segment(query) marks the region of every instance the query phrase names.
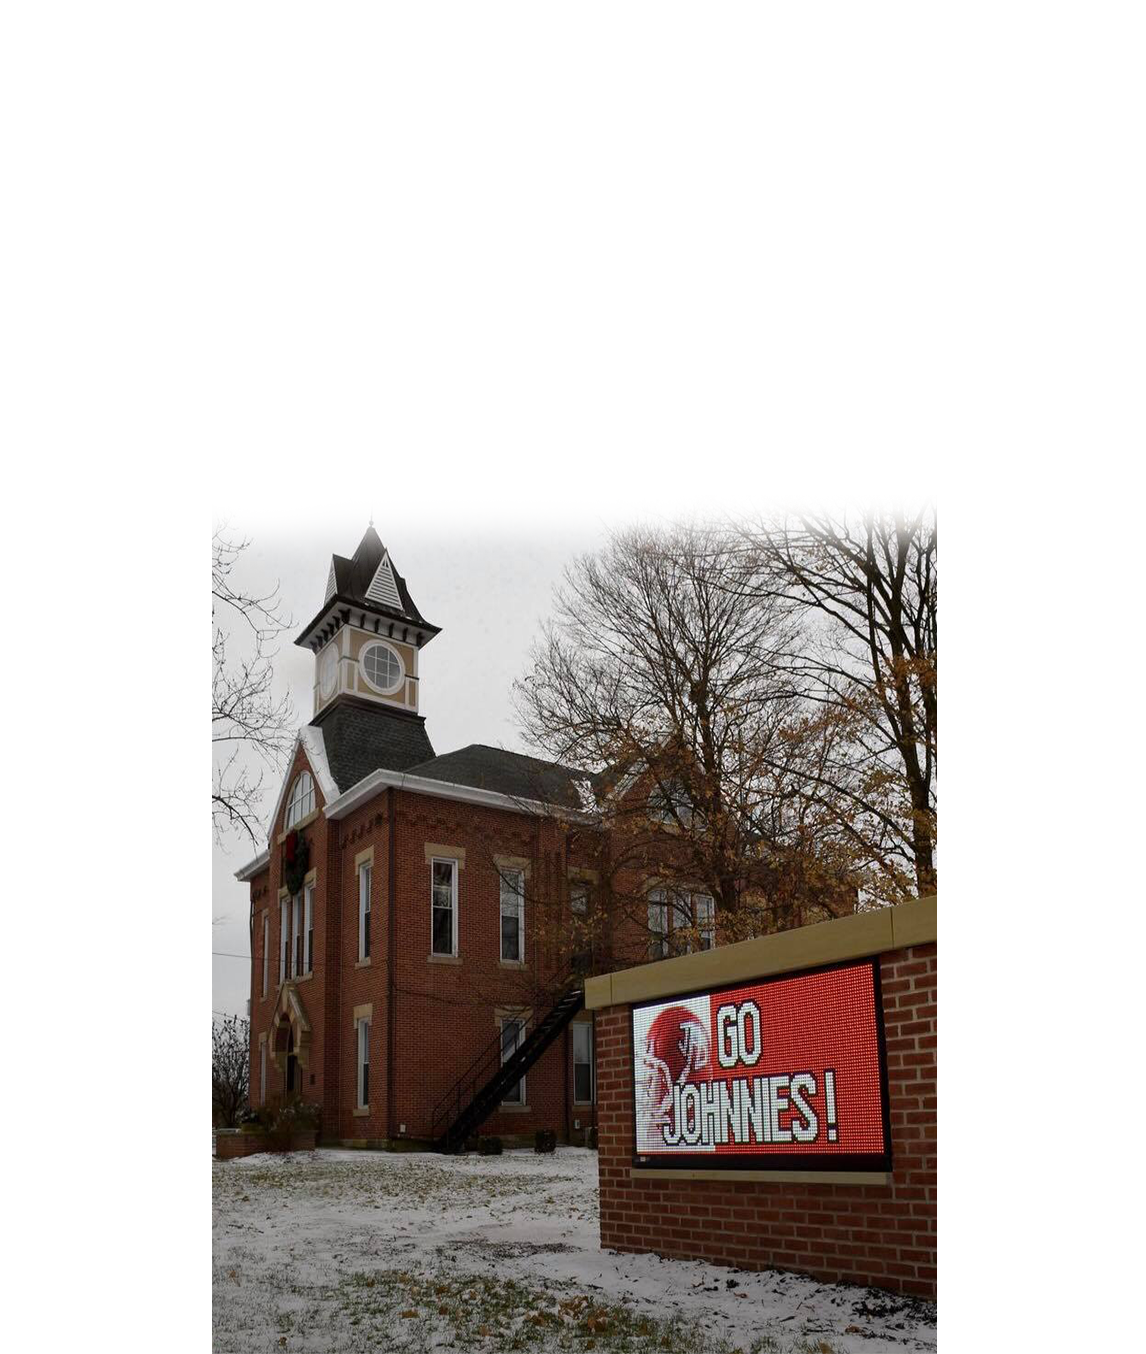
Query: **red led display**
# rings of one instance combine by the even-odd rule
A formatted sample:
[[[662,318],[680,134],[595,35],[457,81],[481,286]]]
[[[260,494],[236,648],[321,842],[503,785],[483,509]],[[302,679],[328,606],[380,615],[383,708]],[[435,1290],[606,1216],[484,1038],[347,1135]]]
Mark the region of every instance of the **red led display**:
[[[890,1170],[890,1144],[878,969],[875,961],[864,961],[707,992],[694,993],[632,1008],[635,1164],[649,1166]]]

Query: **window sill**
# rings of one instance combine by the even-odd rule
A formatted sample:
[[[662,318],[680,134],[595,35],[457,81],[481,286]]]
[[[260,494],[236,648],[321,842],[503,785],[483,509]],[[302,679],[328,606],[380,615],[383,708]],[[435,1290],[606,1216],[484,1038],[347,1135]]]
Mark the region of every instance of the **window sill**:
[[[580,1109],[593,1109],[595,1106],[595,1101],[591,1100],[586,1102],[575,1100],[572,1103],[575,1108]]]
[[[304,973],[292,978],[291,981],[298,983],[309,981],[313,978],[314,974],[312,969],[311,971]]]
[[[505,969],[524,970],[527,966],[525,960],[513,960],[499,959],[498,963],[501,968]]]
[[[369,1106],[356,1106],[352,1112],[354,1117],[365,1117],[369,1115],[370,1110]]]
[[[515,1102],[502,1102],[497,1112],[516,1113],[525,1113],[530,1112],[531,1107],[527,1104],[522,1104]]]
[[[427,959],[427,962],[433,964],[460,965],[461,961],[460,956],[455,955],[451,956],[430,954]]]
[[[368,956],[368,958],[357,960],[354,966],[357,969],[371,967],[371,960]]]

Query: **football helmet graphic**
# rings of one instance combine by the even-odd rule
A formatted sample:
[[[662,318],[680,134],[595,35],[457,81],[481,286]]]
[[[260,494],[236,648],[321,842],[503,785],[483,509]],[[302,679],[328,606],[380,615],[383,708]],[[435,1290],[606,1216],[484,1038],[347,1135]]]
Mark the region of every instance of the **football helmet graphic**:
[[[637,1109],[644,1135],[652,1136],[654,1130],[668,1123],[673,1100],[673,1088],[692,1080],[708,1078],[711,1056],[708,1030],[698,1016],[684,1006],[671,1006],[662,1011],[653,1022],[642,1049],[638,1051],[637,1090]]]

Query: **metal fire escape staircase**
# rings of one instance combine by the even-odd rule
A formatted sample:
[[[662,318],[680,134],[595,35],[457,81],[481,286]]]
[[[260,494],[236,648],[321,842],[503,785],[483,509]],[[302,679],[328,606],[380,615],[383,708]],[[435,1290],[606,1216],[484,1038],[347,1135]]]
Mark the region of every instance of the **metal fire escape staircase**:
[[[462,1149],[466,1141],[501,1103],[505,1096],[539,1059],[582,1008],[584,996],[581,986],[577,985],[563,991],[553,1007],[533,1028],[512,1056],[502,1064],[502,1046],[500,1033],[479,1056],[437,1106],[432,1119],[432,1134],[436,1151],[456,1152]]]

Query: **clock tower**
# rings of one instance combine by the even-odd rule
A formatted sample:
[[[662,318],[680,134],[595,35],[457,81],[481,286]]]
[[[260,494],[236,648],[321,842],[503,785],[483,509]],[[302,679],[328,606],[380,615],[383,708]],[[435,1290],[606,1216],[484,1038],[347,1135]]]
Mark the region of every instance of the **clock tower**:
[[[419,659],[421,651],[441,630],[422,617],[391,557],[371,523],[352,557],[348,559],[336,554],[332,557],[322,607],[294,641],[315,654],[312,724],[323,725],[333,709],[347,705],[417,718],[419,714]]]

